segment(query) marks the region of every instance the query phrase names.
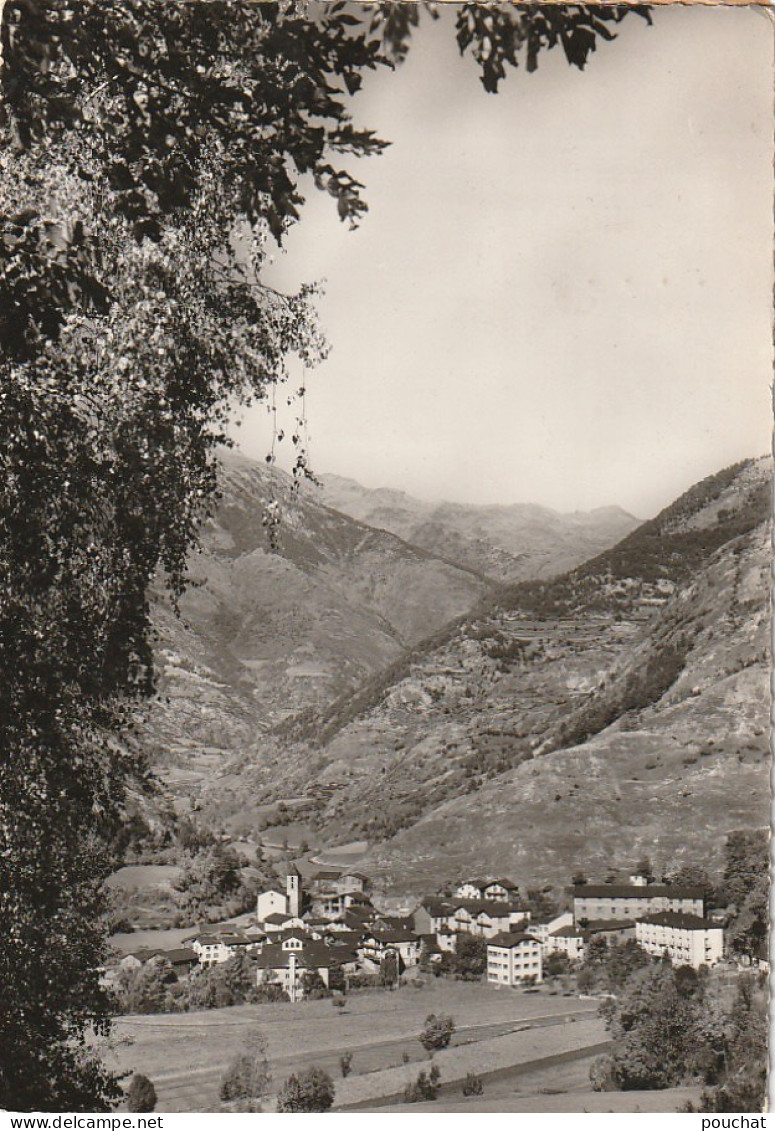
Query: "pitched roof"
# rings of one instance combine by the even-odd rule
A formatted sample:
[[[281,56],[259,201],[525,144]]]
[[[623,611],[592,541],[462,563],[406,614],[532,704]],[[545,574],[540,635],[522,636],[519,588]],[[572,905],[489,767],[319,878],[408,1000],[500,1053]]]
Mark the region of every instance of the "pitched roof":
[[[377,923],[384,925],[384,929],[407,930],[414,933],[414,921],[413,916],[402,916],[380,915]]]
[[[198,962],[198,956],[194,949],[183,947],[158,952],[159,955],[171,963],[174,964],[186,962]]]
[[[283,914],[284,913],[275,912],[264,918],[263,923],[268,924],[283,924],[295,917],[287,913]]]
[[[566,925],[550,933],[549,938],[579,938],[586,942],[589,938],[589,930],[571,925]]]
[[[524,942],[538,945],[536,939],[524,932],[503,932],[488,940],[488,948],[491,946],[503,948],[511,948],[519,945]]]
[[[482,900],[453,899],[451,908],[456,912],[461,908],[475,915],[484,912],[498,918],[508,917],[509,913],[524,910],[521,906],[503,901],[480,899]]]
[[[680,899],[702,899],[704,895],[703,888],[697,887],[659,884],[631,885],[604,884],[600,885],[584,884],[573,886],[574,898],[635,898],[670,897]]]
[[[417,941],[414,932],[407,930],[385,929],[373,930],[367,934],[366,939],[371,938],[380,943],[386,944]]]
[[[435,896],[432,896],[423,898],[417,910],[423,909],[429,913],[433,918],[443,917],[451,912],[455,908],[449,899]]]
[[[338,879],[341,873],[338,869],[326,868],[319,868],[311,877],[312,880],[321,880]]]
[[[334,966],[344,959],[324,943],[317,941],[305,942],[301,950],[284,950],[281,944],[273,944],[265,947],[256,960],[258,969],[282,969],[288,967],[291,956],[295,957],[297,965],[310,969],[315,969]]]
[[[649,914],[638,918],[638,922],[643,923],[687,930],[723,930],[719,924],[700,917],[684,913],[666,911]]]
[[[499,885],[507,890],[517,890],[517,885],[508,879],[502,878],[498,878],[482,879],[478,878],[476,879],[470,879],[462,882],[458,887],[462,887],[468,885],[483,891],[489,887],[495,885]]]

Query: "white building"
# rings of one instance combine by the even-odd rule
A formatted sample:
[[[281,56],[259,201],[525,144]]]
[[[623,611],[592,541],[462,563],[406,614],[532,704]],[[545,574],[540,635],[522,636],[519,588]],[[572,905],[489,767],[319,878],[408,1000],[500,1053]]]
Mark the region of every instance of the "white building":
[[[487,943],[487,981],[494,984],[512,986],[528,983],[537,983],[542,981],[542,968],[541,945],[538,940],[523,932],[512,932],[498,935]]]
[[[560,953],[565,955],[569,961],[575,962],[583,959],[589,938],[588,932],[572,925],[566,925],[551,933],[548,937],[545,944],[546,954]]]
[[[283,915],[287,914],[287,896],[280,888],[276,886],[258,894],[256,916],[259,923],[264,923],[270,916],[279,914]]]
[[[539,923],[529,922],[524,928],[526,932],[538,939],[538,941],[545,945],[549,936],[562,928],[568,927],[573,925],[573,915],[571,911],[565,911],[544,923]]]
[[[661,956],[667,953],[673,965],[689,965],[697,969],[702,965],[713,966],[723,957],[723,929],[717,924],[697,916],[669,911],[645,916],[636,922],[636,939],[639,945],[651,955]]]
[[[462,883],[455,889],[454,897],[469,900],[483,900],[511,902],[517,899],[519,895],[518,886],[508,879],[500,878],[491,880],[481,879],[468,880]]]
[[[285,915],[289,918],[300,919],[303,899],[301,883],[301,876],[295,866],[291,865],[286,876],[285,890],[278,884],[258,894],[256,908],[256,916],[258,923],[263,924],[270,916]]]
[[[246,936],[242,931],[223,929],[214,929],[209,932],[204,932],[189,940],[191,948],[196,954],[200,965],[208,966],[224,962],[238,953],[241,949],[254,951],[260,949],[261,941]]]

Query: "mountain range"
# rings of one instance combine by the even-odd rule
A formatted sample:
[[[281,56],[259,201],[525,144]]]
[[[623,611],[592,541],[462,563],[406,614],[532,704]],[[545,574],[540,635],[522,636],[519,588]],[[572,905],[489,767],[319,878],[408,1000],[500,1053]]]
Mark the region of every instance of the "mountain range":
[[[448,502],[432,503],[419,500],[403,492],[389,489],[366,489],[354,480],[326,474],[320,480],[316,495],[327,505],[370,526],[386,530],[434,555],[472,569],[498,581],[505,582],[556,575],[595,555],[602,547],[613,544],[639,524],[639,520],[616,505],[597,508],[591,511],[562,514],[548,508],[532,504],[494,505],[468,505]]]
[[[363,867],[396,890],[422,890],[463,873],[498,872],[520,881],[566,882],[572,868],[622,867],[646,852],[659,869],[690,859],[708,864],[719,854],[725,830],[767,824],[769,766],[767,729],[770,461],[747,460],[696,485],[655,518],[599,545],[592,557],[552,577],[550,568],[509,584],[377,529],[322,502],[327,489],[294,496],[288,481],[273,470],[231,456],[224,466],[222,501],[192,568],[197,583],[185,598],[183,623],[159,608],[159,660],[166,699],[151,712],[153,756],[174,797],[196,795],[209,818],[225,827],[247,829],[262,806],[283,797],[331,843],[363,838],[371,845]],[[279,499],[283,513],[277,554],[268,549],[259,517],[269,498]],[[385,500],[338,480],[333,487],[372,515]],[[546,549],[526,540],[524,553],[538,561]],[[425,508],[400,495],[403,515]],[[557,544],[559,562],[567,548],[567,524]],[[586,538],[596,522],[574,519]],[[514,519],[526,529],[522,507]]]

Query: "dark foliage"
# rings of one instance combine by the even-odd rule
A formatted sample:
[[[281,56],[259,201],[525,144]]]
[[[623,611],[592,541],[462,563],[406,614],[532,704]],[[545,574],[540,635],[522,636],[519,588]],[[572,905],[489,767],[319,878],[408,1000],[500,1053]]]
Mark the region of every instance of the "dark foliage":
[[[145,1076],[141,1074],[134,1074],[131,1080],[126,1099],[127,1111],[134,1113],[149,1113],[154,1111],[157,1101],[157,1095],[153,1083]]]
[[[323,1069],[313,1066],[309,1070],[290,1076],[279,1091],[277,1099],[277,1111],[285,1113],[303,1113],[324,1112],[330,1110],[334,1100],[335,1090],[331,1077]]]

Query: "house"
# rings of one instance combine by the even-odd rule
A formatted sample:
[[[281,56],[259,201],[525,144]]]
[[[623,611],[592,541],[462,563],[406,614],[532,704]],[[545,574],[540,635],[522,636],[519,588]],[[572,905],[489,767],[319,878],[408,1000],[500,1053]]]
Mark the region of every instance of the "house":
[[[510,902],[515,901],[519,895],[518,887],[510,880],[501,878],[492,880],[482,879],[468,880],[458,886],[454,892],[454,897],[469,900],[484,900]]]
[[[235,929],[221,928],[199,934],[190,939],[185,940],[191,942],[191,948],[197,955],[200,965],[208,966],[227,961],[243,948],[247,950],[255,950],[260,949],[262,943],[249,937],[242,932]]]
[[[574,922],[572,911],[564,911],[544,923],[539,923],[529,922],[524,928],[526,932],[532,935],[540,942],[545,945],[549,935],[565,927],[572,926]]]
[[[586,929],[570,924],[565,924],[549,934],[543,944],[547,955],[557,953],[564,954],[571,962],[579,961],[583,959],[591,935]]]
[[[371,969],[378,969],[385,957],[392,952],[399,958],[398,971],[418,965],[421,945],[413,932],[404,930],[375,930],[366,934],[358,948],[358,952],[365,966]]]
[[[584,920],[628,920],[632,922],[647,915],[666,911],[683,913],[702,917],[704,913],[704,893],[702,888],[641,882],[643,878],[639,877],[637,883],[624,885],[614,884],[595,885],[591,884],[575,885],[573,889],[573,910],[575,923],[585,926]]]
[[[304,982],[306,974],[317,974],[327,987],[332,984],[332,976],[341,969],[336,955],[324,942],[303,938],[299,933],[290,935],[280,943],[266,945],[256,961],[258,985],[278,985],[287,995],[292,1003],[304,998]]]
[[[448,928],[450,917],[454,917],[455,908],[449,900],[438,897],[425,897],[412,914],[414,931],[418,935],[437,935]]]
[[[335,882],[336,889],[343,892],[359,892],[364,894],[368,892],[371,886],[370,878],[364,874],[356,871],[346,871],[339,874]]]
[[[309,924],[299,917],[281,913],[276,913],[267,917],[263,923],[263,927],[268,935],[272,935],[279,931],[291,929],[303,929],[309,927]]]
[[[319,891],[311,897],[311,908],[313,915],[318,916],[332,918],[342,915],[346,910],[361,910],[373,915],[373,910],[370,899],[359,890],[332,890],[328,891]]]
[[[711,967],[723,958],[723,928],[709,920],[693,915],[678,912],[668,911],[644,916],[636,922],[636,938],[639,945],[650,954],[657,956],[668,955],[673,965],[688,965],[697,969],[703,965]]]
[[[480,937],[491,938],[497,934],[507,932],[529,919],[530,913],[520,906],[495,900],[457,900],[452,902],[454,911],[448,918],[448,926],[457,933],[470,933]]]
[[[159,953],[159,950],[154,948],[138,948],[137,950],[129,952],[121,958],[118,963],[118,967],[123,970],[136,970],[144,966],[146,962]]]
[[[329,891],[333,889],[341,873],[339,869],[325,868],[320,868],[309,878],[308,883],[312,893],[324,891]]]
[[[510,932],[497,935],[488,941],[487,950],[487,979],[490,984],[513,986],[527,983],[532,984],[542,982],[542,966],[541,945],[538,940],[524,932]]]
[[[183,947],[160,951],[159,958],[167,962],[178,977],[183,977],[188,975],[193,967],[198,964],[198,956],[196,952],[193,948]]]

